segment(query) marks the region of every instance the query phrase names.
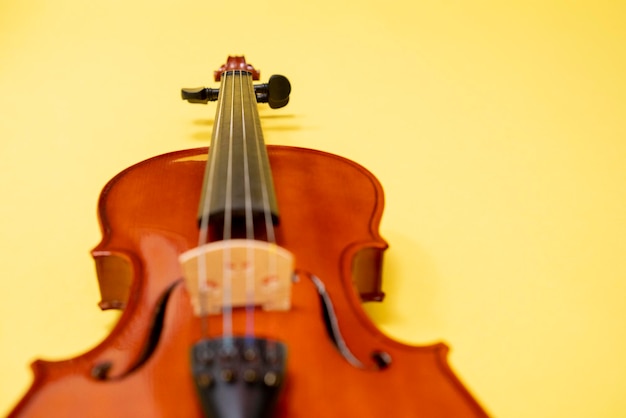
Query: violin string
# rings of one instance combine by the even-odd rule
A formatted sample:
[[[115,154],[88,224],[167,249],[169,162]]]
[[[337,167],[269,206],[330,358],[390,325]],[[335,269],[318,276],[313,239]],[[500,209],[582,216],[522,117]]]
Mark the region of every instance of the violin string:
[[[254,220],[252,208],[251,185],[250,170],[248,156],[248,127],[245,122],[246,118],[246,104],[254,106],[256,102],[255,98],[250,94],[252,86],[251,81],[252,77],[250,73],[242,73],[240,80],[241,116],[243,129],[242,134],[243,159],[244,167],[245,210],[246,233],[246,237],[248,244],[246,247],[246,265],[251,268],[246,268],[246,281],[245,285],[246,291],[246,335],[251,336],[254,332],[254,306],[255,284],[255,276],[254,265],[255,267],[254,253],[251,241],[255,239],[254,228]],[[245,79],[247,86],[242,85]],[[254,115],[253,109],[251,114]]]
[[[260,118],[256,119],[254,127],[254,143],[256,147],[257,164],[259,168],[260,177],[260,185],[263,208],[264,219],[266,235],[266,240],[270,243],[276,245],[276,236],[272,216],[269,191],[267,186],[272,180],[268,172],[262,169],[263,165],[263,155],[261,147],[266,145],[261,141],[262,133],[260,123]],[[268,255],[268,275],[271,277],[277,277],[278,254],[275,251]],[[268,340],[266,350],[270,356],[276,355],[277,347],[273,340]],[[274,334],[273,330],[277,324],[274,319],[269,322],[270,328],[268,330],[270,334]],[[256,95],[252,89],[254,100],[252,105],[256,107]]]
[[[203,192],[204,198],[202,204],[198,242],[198,248],[208,243],[209,237],[209,221],[211,209],[211,195],[210,191],[214,183],[216,162],[219,146],[218,142],[221,135],[221,124],[225,101],[220,98],[216,115],[212,137],[211,146],[213,152],[209,153],[210,158],[207,162],[209,171],[206,186],[207,190]],[[198,300],[200,309],[201,331],[201,336],[204,338],[208,336],[208,294],[209,290],[206,282],[207,276],[207,271],[206,260],[203,256],[198,259],[197,274]]]
[[[265,224],[266,239],[268,243],[276,244],[275,232],[272,217],[269,193],[267,186],[271,181],[266,170],[262,170],[264,166],[263,161],[264,150],[260,148],[265,145],[262,139],[262,132],[260,124],[260,118],[258,115],[254,122],[254,128],[253,132],[254,136],[254,140],[255,152],[257,159],[256,163],[259,168],[259,182],[263,207],[264,222]],[[250,81],[249,89],[252,99],[249,105],[256,107],[257,103],[252,81]]]
[[[235,84],[235,70],[228,77],[230,80],[230,96],[229,139],[228,150],[226,188],[223,236],[224,241],[230,240],[232,236],[232,185],[233,155],[234,127],[234,112]],[[232,294],[232,287],[231,252],[228,246],[223,253],[223,266],[228,267],[224,269],[222,301],[222,323],[225,345],[232,344]]]

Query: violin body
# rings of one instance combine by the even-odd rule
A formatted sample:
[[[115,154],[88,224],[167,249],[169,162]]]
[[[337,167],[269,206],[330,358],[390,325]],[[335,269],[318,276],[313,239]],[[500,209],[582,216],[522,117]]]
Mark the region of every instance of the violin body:
[[[298,270],[311,272],[324,281],[344,342],[365,367],[359,369],[344,359],[328,336],[318,290],[312,282],[302,277],[293,285],[292,308],[289,312],[262,312],[255,316],[255,333],[288,342],[288,372],[273,417],[380,417],[388,414],[405,417],[477,417],[488,416],[451,371],[446,360],[447,348],[443,343],[415,348],[394,341],[382,334],[362,311],[357,282],[363,281],[361,294],[379,297],[380,258],[386,244],[377,233],[383,206],[382,190],[377,180],[361,166],[339,157],[311,150],[277,146],[268,148],[281,214],[278,242],[296,255]],[[205,148],[166,154],[140,163],[117,175],[104,189],[98,206],[104,240],[93,250],[103,291],[102,307],[125,307],[122,316],[111,334],[96,348],[74,359],[57,362],[36,361],[33,365],[36,380],[10,417],[38,417],[53,414],[66,417],[203,417],[189,368],[189,347],[200,338],[200,321],[192,313],[177,256],[197,243],[198,229],[194,218],[207,153]],[[234,311],[234,334],[243,333],[245,313]],[[208,334],[221,334],[220,316],[210,316]],[[385,352],[390,362],[378,368],[373,354]],[[133,276],[124,292],[127,272]]]

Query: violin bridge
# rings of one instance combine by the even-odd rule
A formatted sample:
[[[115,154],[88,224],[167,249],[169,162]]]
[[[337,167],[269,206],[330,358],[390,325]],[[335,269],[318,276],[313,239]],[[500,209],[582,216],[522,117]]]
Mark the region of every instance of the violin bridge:
[[[186,285],[196,315],[219,314],[224,307],[258,306],[267,311],[285,311],[291,308],[291,288],[294,269],[294,257],[291,252],[274,244],[262,241],[241,239],[235,239],[208,243],[185,252],[178,257],[182,267]]]

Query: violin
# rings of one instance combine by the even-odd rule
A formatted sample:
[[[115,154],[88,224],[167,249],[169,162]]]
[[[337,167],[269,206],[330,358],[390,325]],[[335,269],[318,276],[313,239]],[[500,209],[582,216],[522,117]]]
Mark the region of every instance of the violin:
[[[182,98],[195,104],[218,101],[210,148],[191,149],[156,156],[125,169],[106,184],[97,205],[103,240],[92,250],[102,298],[101,309],[123,309],[117,325],[99,345],[76,358],[53,362],[38,360],[33,363],[34,383],[9,417],[181,417],[241,418],[354,417],[487,417],[486,412],[447,365],[447,345],[410,346],[394,341],[378,330],[362,309],[361,302],[382,300],[381,279],[382,256],[387,244],[377,232],[383,210],[383,187],[363,166],[344,158],[316,150],[265,145],[257,105],[264,102],[274,109],[288,104],[291,86],[287,78],[275,74],[266,84],[254,85],[260,73],[242,57],[231,57],[214,73],[220,88],[182,89]]]

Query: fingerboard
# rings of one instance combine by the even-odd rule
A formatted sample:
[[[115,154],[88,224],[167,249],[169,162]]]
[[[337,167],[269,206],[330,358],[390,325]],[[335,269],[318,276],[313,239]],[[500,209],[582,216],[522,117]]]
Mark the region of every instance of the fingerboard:
[[[215,119],[198,216],[201,224],[203,217],[208,217],[208,223],[213,226],[217,225],[224,226],[225,239],[229,238],[227,228],[239,230],[252,220],[271,217],[272,224],[278,223],[278,210],[269,162],[261,128],[252,76],[248,71],[233,70],[225,72],[222,76]]]

